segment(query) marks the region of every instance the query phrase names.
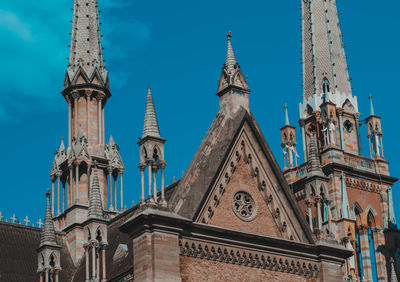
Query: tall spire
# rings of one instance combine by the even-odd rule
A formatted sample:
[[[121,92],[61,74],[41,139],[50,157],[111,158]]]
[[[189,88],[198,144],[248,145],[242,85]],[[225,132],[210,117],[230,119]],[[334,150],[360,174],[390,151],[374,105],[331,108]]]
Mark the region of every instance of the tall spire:
[[[368,98],[369,98],[370,106],[370,115],[373,116],[375,115],[373,104],[373,97],[371,93]]]
[[[244,92],[248,93],[249,91],[247,82],[242,73],[239,65],[236,59],[234,51],[231,43],[232,33],[230,32],[226,35],[227,39],[227,48],[226,61],[223,67],[223,71],[219,82],[218,95],[220,96],[224,94],[223,90],[229,89],[229,85],[237,88]]]
[[[91,218],[103,218],[103,212],[101,198],[100,188],[97,171],[97,165],[95,162],[93,181],[89,197],[89,204],[88,217]]]
[[[98,70],[103,83],[106,84],[108,79],[108,74],[105,67],[102,53],[102,49],[99,18],[98,0],[75,0],[74,3],[71,38],[69,62],[67,72],[70,83],[81,68],[90,81],[92,79],[94,71]]]
[[[311,132],[309,140],[310,140],[309,148],[308,161],[309,170],[310,176],[317,175],[323,176],[323,174],[318,154],[318,150],[315,137],[313,132]]]
[[[44,245],[51,245],[55,246],[59,245],[57,243],[55,229],[50,204],[50,197],[51,193],[48,189],[46,192],[46,210],[45,215],[44,226],[42,232],[41,231],[40,247]]]
[[[290,125],[288,111],[288,105],[286,104],[284,105],[285,113],[285,125]]]
[[[302,35],[303,63],[303,83],[304,101],[315,95],[320,95],[328,90],[333,96],[336,94],[342,94],[345,99],[352,96],[352,92],[342,37],[336,2],[337,1],[314,0],[312,1],[301,1],[302,5]],[[329,86],[324,90],[324,86],[328,82]]]
[[[350,210],[347,193],[347,190],[345,182],[345,176],[343,172],[342,173],[341,178],[342,196],[341,210],[342,212],[342,218],[345,218],[350,219]]]
[[[155,110],[155,108],[152,95],[151,90],[152,89],[148,88],[147,98],[146,105],[146,110],[145,114],[143,130],[142,134],[142,138],[148,137],[152,137],[161,138],[159,128],[158,122]]]

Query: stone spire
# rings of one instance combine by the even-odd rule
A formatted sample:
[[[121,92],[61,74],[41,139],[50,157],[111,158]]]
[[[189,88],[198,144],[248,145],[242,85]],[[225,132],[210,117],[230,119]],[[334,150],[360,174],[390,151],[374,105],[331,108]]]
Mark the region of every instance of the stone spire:
[[[286,104],[284,105],[285,113],[285,125],[290,125],[288,111],[288,105]]]
[[[232,35],[230,31],[227,35],[227,48],[226,61],[223,67],[222,75],[219,82],[218,95],[220,96],[224,94],[223,90],[229,90],[230,85],[231,86],[235,87],[244,92],[248,93],[249,91],[247,82],[243,75],[240,67],[236,59],[233,49],[231,41]]]
[[[390,259],[391,277],[391,280],[389,281],[394,282],[398,282],[397,276],[396,273],[394,264],[394,260],[392,256]]]
[[[146,109],[143,128],[142,139],[146,137],[150,137],[161,138],[159,128],[158,122],[155,110],[155,108],[152,95],[151,90],[152,89],[148,88],[147,98],[146,105]]]
[[[325,84],[325,92],[331,92],[331,99],[336,101],[333,96],[344,96],[340,99],[343,104],[345,99],[352,96],[352,92],[342,37],[336,4],[336,0],[331,1],[320,0],[302,1],[302,31],[303,69],[303,95],[305,101],[315,95],[320,96],[324,91]]]
[[[309,146],[308,159],[309,175],[312,176],[316,175],[323,176],[323,174],[319,158],[318,150],[315,137],[313,132],[311,132],[309,140],[310,142]]]
[[[69,62],[67,71],[67,75],[71,84],[80,69],[84,72],[91,83],[95,72],[97,69],[101,81],[97,81],[96,83],[107,84],[108,78],[108,74],[104,64],[102,49],[100,29],[98,4],[98,0],[75,0],[74,2],[71,39]],[[68,84],[63,86],[68,88]]]
[[[41,233],[40,246],[41,247],[45,245],[58,246],[56,238],[55,228],[54,225],[53,218],[50,205],[50,197],[51,193],[48,189],[46,192],[46,209],[45,216],[44,225],[43,229]]]
[[[346,184],[345,183],[345,176],[343,172],[342,173],[341,177],[342,197],[341,209],[342,213],[342,218],[345,218],[350,219],[350,208],[348,200]]]
[[[60,152],[65,151],[65,145],[63,139],[64,138],[62,138],[58,152],[59,151]]]
[[[373,104],[373,97],[371,93],[368,98],[369,98],[370,106],[370,116],[374,116],[375,114]]]
[[[91,218],[103,218],[103,213],[101,197],[100,188],[97,171],[97,164],[95,164],[94,171],[94,173],[92,185],[89,197],[89,204],[88,217]]]

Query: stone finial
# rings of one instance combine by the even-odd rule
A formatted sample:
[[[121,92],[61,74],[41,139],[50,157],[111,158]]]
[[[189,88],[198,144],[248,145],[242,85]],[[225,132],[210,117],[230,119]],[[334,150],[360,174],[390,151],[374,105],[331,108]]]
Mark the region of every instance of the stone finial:
[[[97,168],[97,163],[95,160],[94,165],[94,172],[93,181],[89,197],[89,206],[88,217],[91,218],[103,218],[103,213],[101,197],[100,188],[98,177]]]
[[[55,229],[53,220],[52,215],[50,203],[50,198],[51,192],[50,194],[49,188],[46,192],[46,209],[45,216],[44,225],[43,229],[41,233],[40,246],[47,245],[58,245],[57,243]]]
[[[285,113],[285,125],[290,125],[288,111],[288,105],[286,104],[284,105]]]
[[[225,65],[228,72],[229,73],[233,73],[236,65],[237,65],[237,63],[234,52],[231,42],[232,34],[230,30],[227,35],[227,50],[226,61]]]
[[[152,137],[161,138],[159,128],[157,117],[156,115],[154,103],[152,95],[151,88],[148,88],[146,104],[146,109],[143,128],[142,139],[146,137]]]
[[[370,108],[370,115],[373,116],[375,115],[373,103],[373,97],[371,93],[368,98],[369,98]]]
[[[63,136],[62,138],[58,152],[62,152],[65,151],[65,145],[63,140]]]

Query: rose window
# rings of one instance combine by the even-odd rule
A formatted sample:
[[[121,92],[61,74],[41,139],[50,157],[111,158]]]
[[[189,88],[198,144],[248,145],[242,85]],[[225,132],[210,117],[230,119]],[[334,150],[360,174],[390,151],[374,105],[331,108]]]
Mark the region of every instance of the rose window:
[[[248,221],[252,220],[255,217],[256,213],[256,206],[255,202],[252,197],[249,193],[242,191],[236,192],[233,198],[233,210],[238,217],[243,220]]]

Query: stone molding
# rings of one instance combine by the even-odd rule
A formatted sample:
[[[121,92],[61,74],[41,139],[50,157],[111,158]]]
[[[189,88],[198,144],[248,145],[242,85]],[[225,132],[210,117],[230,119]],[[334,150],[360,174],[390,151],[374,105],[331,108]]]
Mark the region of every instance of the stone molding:
[[[190,257],[215,261],[249,267],[264,269],[272,271],[283,272],[308,277],[318,277],[319,272],[319,268],[316,263],[304,260],[293,259],[260,252],[239,249],[211,243],[192,241],[194,240],[181,239],[179,241],[180,251],[180,255]]]

